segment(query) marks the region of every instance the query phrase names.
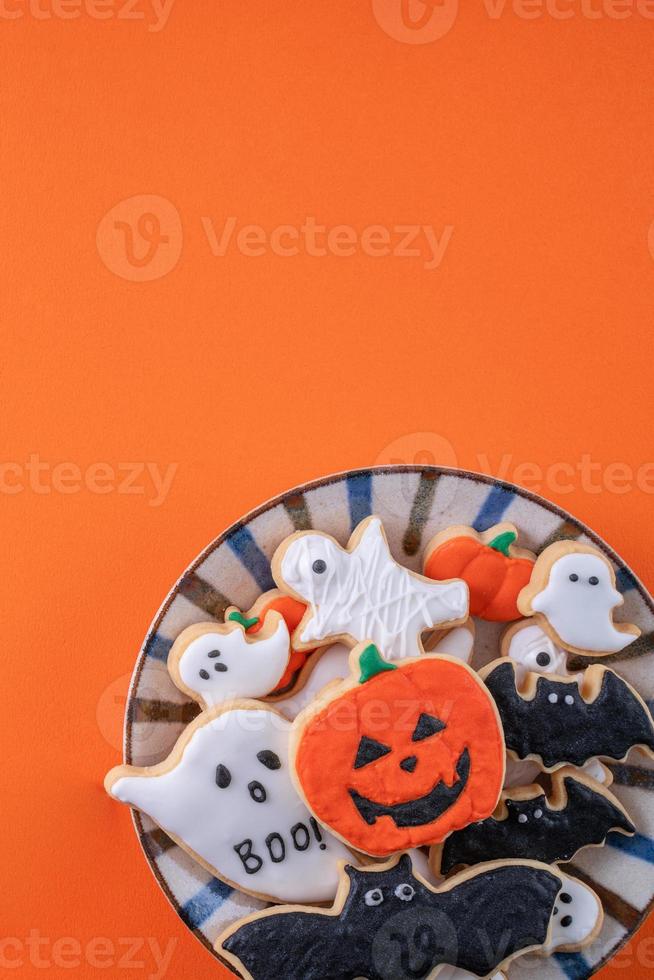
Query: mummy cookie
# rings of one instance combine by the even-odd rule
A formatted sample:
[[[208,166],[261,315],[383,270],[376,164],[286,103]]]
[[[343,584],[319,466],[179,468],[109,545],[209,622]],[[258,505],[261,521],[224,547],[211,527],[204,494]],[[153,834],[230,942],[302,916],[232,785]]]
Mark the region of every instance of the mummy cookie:
[[[602,927],[602,909],[596,895],[588,887],[555,869],[533,861],[486,864],[457,876],[438,888],[431,887],[413,868],[407,854],[378,867],[364,870],[345,865],[335,904],[330,910],[310,910],[291,906],[261,911],[231,926],[219,939],[216,948],[248,980],[352,980],[361,976],[373,980],[426,980],[436,976],[443,965],[478,976],[489,976],[516,957],[532,950],[578,949],[592,941]]]
[[[526,673],[520,685],[516,675],[516,665],[508,659],[500,659],[481,669],[480,675],[494,699],[501,717],[507,749],[519,759],[535,759],[547,770],[554,770],[567,763],[580,767],[597,756],[623,761],[630,749],[637,746],[654,756],[654,723],[645,703],[630,685],[609,668],[594,664],[585,671],[581,683],[574,679]]]
[[[470,591],[470,614],[489,621],[508,621],[520,618],[517,602],[518,594],[530,580],[536,556],[531,552],[516,546],[517,531],[514,525],[504,522],[479,533],[472,527],[464,525],[452,526],[438,533],[428,544],[425,552],[424,575],[437,580],[459,578],[466,582]]]
[[[468,615],[468,587],[462,580],[436,582],[412,572],[395,562],[391,555],[381,522],[378,517],[370,517],[357,526],[345,550],[329,535],[315,531],[297,532],[284,541],[275,552],[272,563],[273,574],[279,586],[308,604],[307,611],[293,637],[294,645],[299,648],[315,646],[327,640],[340,640],[351,643],[373,641],[389,660],[414,657],[423,652],[419,637],[425,630],[462,624]]]
[[[339,643],[318,651],[312,655],[300,672],[292,694],[271,699],[277,708],[287,717],[292,719],[312,702],[315,697],[330,683],[343,680],[350,675],[349,662],[350,648]],[[433,635],[425,645],[429,652],[449,655],[468,664],[472,656],[474,639],[474,625],[469,621],[462,626]]]
[[[291,756],[296,785],[316,819],[347,843],[364,853],[382,857],[402,849],[440,841],[454,830],[492,814],[499,798],[504,776],[505,750],[496,707],[477,674],[461,662],[448,657],[425,655],[396,664],[382,659],[375,645],[360,644],[350,655],[351,676],[341,684],[329,687],[293,721]]]
[[[240,701],[204,712],[186,728],[168,759],[152,768],[120,766],[109,772],[104,784],[111,796],[148,814],[166,833],[215,876],[241,890],[272,902],[321,902],[333,900],[338,884],[338,861],[350,855],[344,846],[316,824],[294,789],[289,768],[288,749],[290,723],[269,706],[253,701]]]
[[[533,616],[558,645],[576,654],[600,656],[621,651],[641,633],[636,625],[613,622],[613,610],[623,603],[623,597],[617,589],[614,569],[602,553],[593,547],[575,542],[565,541],[555,543],[546,548],[537,559],[530,582],[521,592],[518,598],[518,606],[523,616]]]
[[[598,783],[572,769],[561,769],[552,776],[552,792],[548,798],[541,785],[536,784],[503,792],[499,806],[493,815],[480,823],[475,823],[450,835],[444,843],[432,849],[432,860],[435,873],[446,875],[456,868],[505,858],[531,858],[547,864],[570,860],[584,847],[602,845],[609,831],[617,831],[630,836],[636,829],[618,800]]]
[[[279,612],[283,617],[291,635],[302,619],[306,611],[306,605],[276,589],[271,589],[258,597],[253,606],[243,613],[235,606],[228,607],[225,614],[225,621],[239,621],[250,637],[257,634],[262,628],[270,611]],[[285,672],[279,679],[277,688],[280,692],[285,690],[292,684],[297,673],[303,666],[312,652],[312,649],[298,650],[291,646],[290,657]]]
[[[222,704],[229,700],[242,697],[257,698],[264,697],[277,688],[287,669],[291,652],[289,631],[285,621],[278,612],[267,612],[259,632],[253,637],[248,636],[241,621],[229,621],[224,624],[204,623],[192,625],[183,631],[174,643],[168,658],[169,671],[176,686],[195,700],[204,708]]]

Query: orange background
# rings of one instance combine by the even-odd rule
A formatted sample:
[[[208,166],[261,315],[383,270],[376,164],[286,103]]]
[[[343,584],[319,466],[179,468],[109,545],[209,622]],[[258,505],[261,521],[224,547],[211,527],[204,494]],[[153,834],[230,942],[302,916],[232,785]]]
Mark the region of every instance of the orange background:
[[[178,940],[167,976],[180,980],[222,974],[173,913],[147,870],[127,813],[103,795],[101,777],[118,759],[125,680],[157,605],[184,567],[209,540],[248,509],[287,487],[333,471],[395,459],[454,462],[510,478],[541,491],[603,534],[652,588],[654,581],[651,535],[653,469],[619,493],[562,478],[554,463],[575,467],[585,455],[600,466],[600,480],[619,462],[635,471],[651,462],[653,263],[647,237],[654,215],[652,44],[654,25],[625,0],[592,18],[571,0],[572,18],[525,19],[510,6],[493,19],[482,2],[466,3],[449,31],[429,44],[404,43],[381,26],[369,2],[217,3],[213,0],[177,0],[163,29],[115,15],[126,0],[108,0],[111,17],[64,17],[76,0],[4,1],[0,15],[3,207],[2,464],[1,517],[5,709],[2,713],[2,934],[24,944],[32,929],[49,941],[39,951],[53,975],[148,977],[153,958],[140,968],[67,967],[52,963],[55,940],[138,937]],[[223,257],[212,255],[201,219],[211,219],[218,233],[230,215],[241,225],[300,226],[309,215],[328,227],[415,224],[454,228],[440,266],[427,270],[421,257],[350,255],[244,256],[233,243]],[[140,493],[121,492],[106,468],[131,462],[177,465],[172,487],[159,507],[144,476]],[[124,198],[163,196],[173,208],[142,203],[155,216],[129,237],[130,214],[102,218]],[[70,486],[95,463],[104,463],[105,493]],[[23,956],[15,976],[44,975],[17,945],[3,947],[7,958]],[[25,467],[31,453],[50,468],[31,486]],[[522,467],[525,462],[543,467],[540,484]],[[429,19],[429,8],[412,0],[412,15]]]

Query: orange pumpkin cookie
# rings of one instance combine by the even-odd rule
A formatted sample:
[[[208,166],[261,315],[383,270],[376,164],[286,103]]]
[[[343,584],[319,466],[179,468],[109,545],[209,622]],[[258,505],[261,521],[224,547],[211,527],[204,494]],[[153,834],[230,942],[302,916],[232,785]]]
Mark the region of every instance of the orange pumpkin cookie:
[[[251,608],[246,612],[241,612],[235,605],[226,609],[225,618],[226,622],[230,620],[240,622],[248,635],[256,634],[263,626],[267,614],[270,610],[280,613],[286,623],[291,636],[301,621],[306,611],[306,604],[284,593],[278,589],[272,589],[259,596]],[[297,673],[304,665],[316,648],[298,650],[292,646],[289,660],[285,671],[275,689],[275,693],[281,692],[288,688]]]
[[[504,521],[481,533],[466,525],[452,526],[437,534],[427,545],[424,572],[427,577],[438,580],[454,578],[461,578],[468,584],[470,592],[470,614],[489,621],[508,621],[518,619],[521,615],[517,603],[519,593],[530,580],[536,558],[535,554],[514,544],[518,533],[514,525]]]
[[[505,747],[498,713],[492,698],[477,674],[462,662],[446,656],[423,655],[394,664],[383,659],[374,644],[359,644],[350,655],[351,676],[340,684],[329,688],[294,719],[290,757],[298,790],[317,819],[341,839],[363,853],[382,857],[403,849],[442,841],[449,833],[491,815],[499,799],[505,772]]]

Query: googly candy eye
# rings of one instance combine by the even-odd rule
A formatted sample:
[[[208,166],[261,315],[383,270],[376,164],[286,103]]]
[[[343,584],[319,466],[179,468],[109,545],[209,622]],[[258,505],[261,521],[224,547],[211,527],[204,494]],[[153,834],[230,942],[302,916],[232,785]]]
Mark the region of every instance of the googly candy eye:
[[[321,559],[318,559],[313,562],[312,566],[312,570],[317,574],[323,574],[326,570],[327,566],[325,561]]]
[[[401,884],[396,887],[394,893],[396,897],[402,901],[408,902],[412,900],[415,894],[415,890],[410,884]]]
[[[365,905],[372,907],[381,905],[384,900],[383,892],[379,887],[366,892],[364,896]]]

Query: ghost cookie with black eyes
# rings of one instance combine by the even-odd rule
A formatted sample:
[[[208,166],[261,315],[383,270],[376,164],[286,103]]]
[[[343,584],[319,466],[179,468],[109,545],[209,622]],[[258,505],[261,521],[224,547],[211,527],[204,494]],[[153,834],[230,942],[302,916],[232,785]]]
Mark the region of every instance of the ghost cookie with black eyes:
[[[358,869],[344,864],[336,898],[332,909],[314,910],[291,905],[261,911],[231,925],[216,943],[216,950],[247,980],[346,980],[363,977],[369,980],[429,980],[436,977],[458,980],[471,977],[492,977],[515,958],[532,951],[546,955],[554,951],[581,949],[598,935],[603,919],[602,906],[592,889],[552,867],[533,861],[489,863],[462,873],[436,888],[426,882],[415,870],[407,853],[375,868]]]
[[[104,785],[111,796],[144,812],[177,843],[213,875],[242,891],[272,902],[320,903],[332,900],[338,887],[338,861],[350,857],[346,847],[318,825],[293,787],[288,756],[290,723],[267,704],[242,700],[205,711],[185,729],[169,757],[154,767],[142,768],[123,765],[109,771]]]
[[[453,627],[464,623],[468,615],[468,585],[460,579],[436,581],[408,570],[393,560],[380,518],[373,516],[360,523],[353,533],[346,548],[342,548],[334,538],[322,532],[304,531],[294,533],[277,548],[272,561],[273,576],[280,587],[307,605],[307,610],[293,636],[293,644],[296,649],[310,648],[337,640],[353,645],[358,642],[372,641],[390,661],[422,654],[421,635],[428,630]]]
[[[529,584],[524,587],[518,597],[518,607],[523,616],[533,616],[557,645],[581,656],[602,656],[621,651],[641,634],[639,628],[633,624],[613,622],[613,610],[625,601],[616,587],[616,578],[612,565],[599,550],[591,546],[572,541],[561,541],[548,546],[539,556],[535,564]]]
[[[492,814],[499,798],[505,773],[505,748],[496,706],[476,673],[463,662],[447,656],[424,654],[417,658],[393,662],[383,659],[374,644],[359,644],[350,654],[350,675],[342,683],[330,685],[294,719],[290,755],[296,787],[316,819],[346,843],[365,854],[384,857],[395,852],[443,840],[452,831]]]
[[[280,612],[268,611],[259,632],[249,636],[241,617],[229,620],[225,624],[209,623],[194,624],[185,629],[175,641],[168,657],[168,668],[175,685],[205,708],[216,706],[238,697],[259,698],[266,696],[278,686],[287,669],[291,652],[289,629]]]

